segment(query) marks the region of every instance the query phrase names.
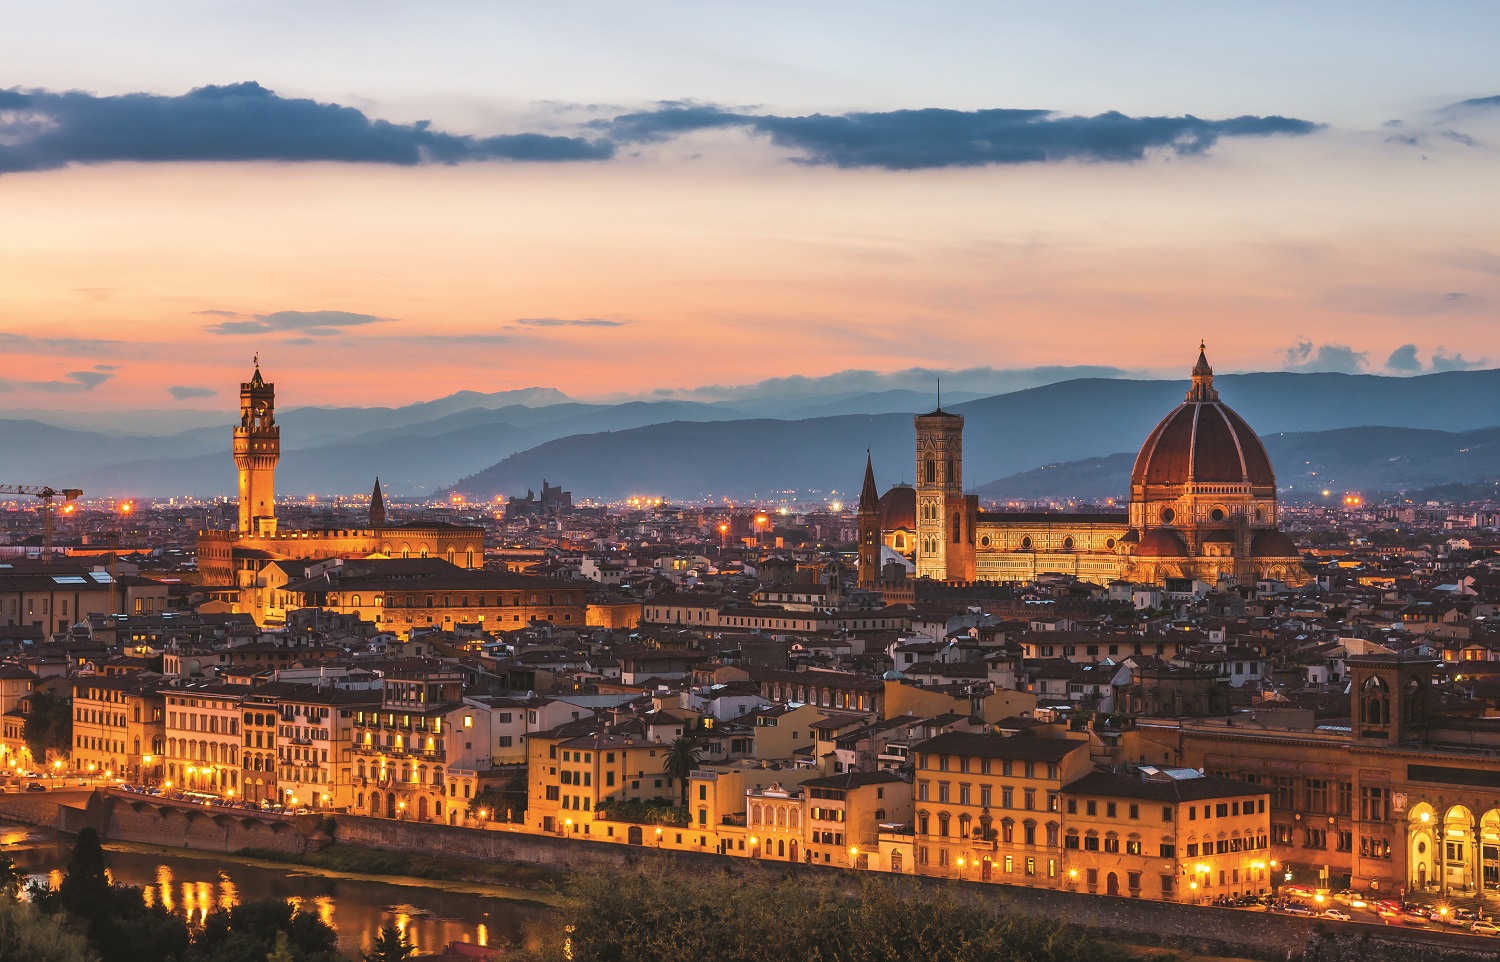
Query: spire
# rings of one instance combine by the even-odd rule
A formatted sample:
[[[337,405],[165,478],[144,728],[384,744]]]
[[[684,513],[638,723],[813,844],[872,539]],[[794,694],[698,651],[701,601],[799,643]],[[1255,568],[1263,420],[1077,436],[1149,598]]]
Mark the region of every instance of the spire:
[[[936,379],[936,409],[938,412],[942,412],[941,405],[941,380],[939,375]]]
[[[253,387],[264,387],[266,383],[263,378],[259,368],[258,352],[253,357],[254,367],[254,371],[252,379],[250,383]]]
[[[867,465],[858,507],[860,512],[874,511],[878,508],[879,496],[873,472],[873,467],[870,452],[867,448]]]
[[[375,480],[369,508],[369,523],[372,528],[379,528],[384,526],[386,522],[386,515],[380,483],[377,476]]]
[[[1200,355],[1191,373],[1192,385],[1186,397],[1187,401],[1218,401],[1218,392],[1213,386],[1213,371],[1206,358],[1206,343],[1200,340]]]

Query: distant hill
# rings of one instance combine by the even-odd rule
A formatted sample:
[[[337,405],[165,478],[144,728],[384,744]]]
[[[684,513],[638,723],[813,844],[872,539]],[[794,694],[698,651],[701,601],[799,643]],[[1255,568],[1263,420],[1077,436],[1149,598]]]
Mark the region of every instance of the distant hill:
[[[914,476],[911,414],[929,406],[922,392],[905,389],[835,392],[838,381],[816,395],[778,400],[779,419],[754,416],[765,396],[730,403],[681,400],[582,403],[547,388],[485,394],[470,392],[399,408],[293,408],[279,413],[284,450],[278,485],[283,492],[364,493],[377,472],[395,495],[424,495],[450,486],[474,496],[522,493],[545,477],[585,497],[610,498],[645,491],[676,499],[838,491],[846,499],[858,486],[866,447],[873,452],[878,481],[884,486]],[[1182,399],[1187,382],[1081,378],[966,401],[947,394],[946,408],[966,416],[965,477],[972,485],[1000,478],[1020,490],[1053,493],[1063,476],[1048,468],[1045,482],[1014,477],[1049,465],[1063,465],[1135,450],[1159,419]],[[1215,380],[1225,399],[1265,436],[1375,426],[1419,431],[1472,431],[1500,424],[1500,370],[1394,378],[1370,375],[1280,373],[1221,376]],[[89,495],[234,494],[234,474],[229,452],[231,425],[192,428],[164,437],[75,430],[19,419],[0,422],[0,456],[7,481],[83,487]],[[1447,457],[1417,436],[1383,435],[1391,458],[1413,460],[1388,476],[1431,485],[1471,477],[1475,457]],[[1283,482],[1297,491],[1317,481],[1292,465],[1335,454],[1315,449],[1325,438],[1308,450],[1267,441]],[[1377,475],[1352,453],[1348,462],[1329,461],[1319,475],[1330,484]],[[1115,468],[1108,462],[1068,469],[1079,488],[1109,486]]]
[[[1319,500],[1322,491],[1367,493],[1413,491],[1447,485],[1479,485],[1500,477],[1500,428],[1455,432],[1384,427],[1358,427],[1316,432],[1284,433],[1262,437],[1275,468],[1282,497],[1291,500]],[[1135,452],[1124,452],[1104,457],[1052,464],[1011,475],[977,487],[980,498],[998,500],[1072,497],[1091,500],[1127,497]]]
[[[663,425],[631,431],[561,438],[522,452],[454,485],[454,490],[477,497],[520,492],[538,476],[565,482],[577,495],[608,499],[649,490],[671,498],[762,495],[785,489],[848,492],[857,487],[865,447],[871,449],[880,486],[911,479],[914,467],[911,417],[903,413],[859,417],[826,417],[794,421],[746,420],[695,426]],[[1136,449],[1162,417],[1183,399],[1188,383],[1083,378],[953,405],[949,410],[965,415],[965,477],[971,482],[1005,478],[1046,465],[1083,460]],[[1500,371],[1451,372],[1408,378],[1331,374],[1245,374],[1215,378],[1223,398],[1261,432],[1302,432],[1379,425],[1425,430],[1437,425],[1466,430],[1492,426],[1500,417]],[[1280,462],[1300,457],[1291,447],[1271,451],[1287,485],[1306,485],[1306,480]],[[1096,489],[1108,483],[1110,465],[1093,465]],[[1117,495],[1127,485],[1128,462],[1121,472]]]

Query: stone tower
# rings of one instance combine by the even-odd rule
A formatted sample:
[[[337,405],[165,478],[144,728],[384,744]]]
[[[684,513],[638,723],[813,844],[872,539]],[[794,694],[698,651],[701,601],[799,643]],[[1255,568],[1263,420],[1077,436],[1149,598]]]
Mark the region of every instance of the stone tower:
[[[867,466],[858,505],[858,585],[862,588],[875,588],[880,582],[883,535],[879,497],[873,473],[872,461],[867,450]]]
[[[977,498],[965,498],[962,485],[962,446],[963,416],[942,411],[940,405],[933,412],[915,417],[917,532],[916,577],[945,581],[973,581],[975,576],[974,524],[977,519]]]
[[[241,384],[241,423],[234,429],[233,452],[239,478],[239,532],[248,535],[273,535],[276,531],[274,474],[279,458],[279,428],[274,419],[274,385],[263,380],[257,357],[252,380]]]

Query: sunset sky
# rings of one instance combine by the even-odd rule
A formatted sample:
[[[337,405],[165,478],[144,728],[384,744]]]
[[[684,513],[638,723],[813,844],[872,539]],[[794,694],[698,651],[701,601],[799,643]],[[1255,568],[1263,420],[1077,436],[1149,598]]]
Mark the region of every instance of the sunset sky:
[[[451,393],[545,385],[588,399],[842,371],[1100,365],[1143,376],[1183,376],[1203,336],[1219,371],[1310,369],[1406,374],[1500,362],[1500,7],[1490,3],[1029,4],[791,3],[203,2],[4,4],[0,11],[0,394],[10,409],[228,408],[257,351],[287,404],[400,404]]]

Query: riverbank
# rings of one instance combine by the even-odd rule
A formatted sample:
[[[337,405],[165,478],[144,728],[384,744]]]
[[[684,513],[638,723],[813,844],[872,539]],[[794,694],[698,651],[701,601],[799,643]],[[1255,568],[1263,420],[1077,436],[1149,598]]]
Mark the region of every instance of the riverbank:
[[[282,853],[247,850],[228,855],[180,848],[129,842],[106,842],[102,843],[106,851],[220,863],[227,859],[242,865],[273,870],[284,870],[289,866],[295,867],[298,874],[344,880],[385,883],[408,887],[532,903],[554,908],[564,900],[551,885],[553,879],[539,880],[527,885],[493,880],[478,870],[485,867],[434,858],[426,858],[425,875],[344,867],[350,865],[372,865],[385,863],[387,857],[404,855],[349,846],[336,846],[328,852],[341,848],[347,850],[341,859],[320,864],[303,860],[308,856],[287,856]],[[532,868],[525,866],[495,866],[497,877],[507,868]]]

